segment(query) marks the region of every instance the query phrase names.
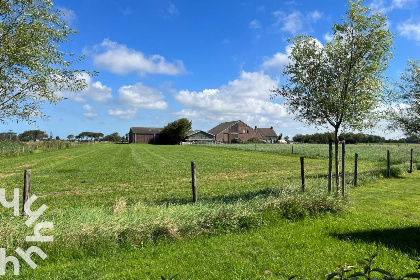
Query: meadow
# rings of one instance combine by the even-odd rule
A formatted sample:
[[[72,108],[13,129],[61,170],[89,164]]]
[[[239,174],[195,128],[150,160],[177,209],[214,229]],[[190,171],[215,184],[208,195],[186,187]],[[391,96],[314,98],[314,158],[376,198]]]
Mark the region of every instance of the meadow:
[[[420,148],[416,145],[347,145],[348,186],[352,186],[352,152],[359,153],[360,187],[350,188],[348,196],[344,198],[327,192],[328,145],[295,145],[292,155],[290,145],[159,146],[138,144],[94,144],[50,151],[44,151],[17,156],[2,156],[0,163],[0,188],[5,188],[10,199],[13,188],[23,186],[23,170],[31,169],[31,193],[39,197],[33,207],[43,204],[49,206],[42,219],[54,222],[54,230],[42,230],[44,235],[53,234],[55,242],[38,244],[48,255],[47,259],[34,258],[39,266],[34,271],[25,264],[21,265],[20,278],[27,279],[79,279],[158,279],[178,274],[177,279],[286,279],[292,275],[298,275],[300,279],[321,279],[338,264],[353,261],[375,251],[379,253],[380,265],[391,267],[396,274],[415,269],[415,264],[407,258],[417,254],[420,246],[418,242],[420,220],[418,174],[398,173],[400,178],[383,179],[383,171],[386,167],[386,150],[390,149],[392,166],[407,171],[410,149],[414,149],[416,168],[419,162]],[[1,208],[0,245],[10,256],[18,245],[26,249],[25,235],[31,235],[32,228],[26,228],[23,217],[14,217],[11,209]],[[192,204],[190,161],[197,163],[198,203]],[[303,195],[300,190],[300,156],[305,156],[307,190]],[[6,275],[11,278],[11,264]],[[406,239],[413,235],[414,243]]]

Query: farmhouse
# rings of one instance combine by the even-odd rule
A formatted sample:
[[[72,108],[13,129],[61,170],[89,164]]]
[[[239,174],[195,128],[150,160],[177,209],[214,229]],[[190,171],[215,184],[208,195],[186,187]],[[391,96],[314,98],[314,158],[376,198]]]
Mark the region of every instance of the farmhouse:
[[[130,128],[129,137],[129,143],[158,143],[160,134],[163,129],[163,128],[140,127],[139,127],[132,127]]]
[[[204,131],[202,130],[192,130],[191,132],[190,130],[185,140],[187,142],[191,142],[201,144],[215,143],[215,135],[212,134]]]
[[[277,135],[272,126],[269,128],[258,128],[256,125],[255,127],[255,131],[256,131],[260,134],[261,134],[263,138],[261,139],[263,140],[270,143],[274,143],[277,139],[278,136]]]
[[[215,135],[215,140],[219,142],[228,143],[232,143],[232,140],[237,141],[239,140],[245,142],[252,138],[257,138],[262,140],[262,135],[243,122],[239,120],[237,121],[226,122],[220,124],[208,131],[208,133]]]

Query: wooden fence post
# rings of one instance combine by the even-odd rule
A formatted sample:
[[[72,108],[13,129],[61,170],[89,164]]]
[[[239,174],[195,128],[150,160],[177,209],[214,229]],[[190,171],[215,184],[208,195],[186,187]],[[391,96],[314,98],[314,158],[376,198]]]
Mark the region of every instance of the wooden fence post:
[[[413,148],[411,149],[410,162],[410,173],[414,172],[413,171]]]
[[[304,165],[304,157],[300,157],[301,169],[301,174],[302,188],[302,192],[306,191],[305,190],[305,180]]]
[[[196,203],[197,201],[197,195],[196,178],[196,166],[195,162],[191,162],[191,166],[192,180],[191,182],[192,184],[193,202]]]
[[[332,140],[330,140],[329,143],[329,157],[328,174],[328,192],[330,193],[332,189],[332,156]]]
[[[355,160],[354,175],[354,186],[357,186],[358,182],[358,155],[359,154],[355,153]]]
[[[390,178],[390,153],[388,149],[387,152],[387,177]]]
[[[342,143],[342,196],[345,196],[345,140],[343,140]]]
[[[292,149],[292,155],[294,152],[294,148],[293,143],[291,149],[292,147],[291,151]]]
[[[24,176],[24,183],[23,196],[22,211],[22,215],[24,216],[28,215],[27,214],[25,210],[25,204],[28,200],[30,195],[30,178],[31,172],[29,169],[25,169]]]

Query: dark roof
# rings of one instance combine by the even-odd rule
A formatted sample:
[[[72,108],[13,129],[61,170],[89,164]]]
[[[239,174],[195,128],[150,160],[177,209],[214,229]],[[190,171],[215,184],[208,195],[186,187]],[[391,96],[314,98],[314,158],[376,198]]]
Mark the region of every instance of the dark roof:
[[[200,132],[202,132],[206,134],[208,134],[212,136],[214,136],[214,135],[208,132],[201,130],[192,130],[188,132],[187,137],[194,135]]]
[[[131,127],[130,130],[132,133],[139,134],[160,134],[163,129],[163,128],[144,127]]]
[[[230,122],[225,122],[220,124],[213,128],[208,131],[208,133],[210,133],[214,135],[216,135],[227,129],[235,124],[239,122],[240,121],[232,121]]]
[[[262,136],[267,137],[277,137],[277,135],[273,128],[257,128],[256,131],[262,135]]]

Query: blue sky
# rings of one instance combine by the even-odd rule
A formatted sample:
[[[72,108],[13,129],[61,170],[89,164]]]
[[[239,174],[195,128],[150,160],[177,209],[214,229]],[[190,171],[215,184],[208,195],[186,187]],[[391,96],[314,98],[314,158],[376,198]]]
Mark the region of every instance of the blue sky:
[[[85,55],[85,59],[76,68],[99,71],[98,77],[86,78],[90,87],[79,93],[60,92],[62,96],[68,98],[55,105],[45,104],[44,111],[50,118],[46,120],[36,119],[37,127],[20,123],[10,123],[2,126],[1,131],[13,130],[18,133],[31,129],[40,129],[64,139],[70,134],[76,135],[84,131],[101,132],[106,135],[115,132],[125,136],[131,126],[161,127],[181,117],[191,119],[194,129],[208,130],[222,122],[240,119],[251,126],[268,127],[273,126],[276,132],[291,136],[317,132],[314,127],[307,127],[295,121],[282,105],[281,97],[271,101],[269,89],[280,85],[284,80],[281,74],[290,50],[287,39],[303,33],[313,36],[324,44],[330,35],[333,22],[340,22],[347,9],[347,0],[294,1],[262,0],[220,0],[204,1],[182,0],[55,0],[55,8],[70,10],[66,19],[71,27],[79,31],[61,48],[79,55]],[[387,76],[396,78],[406,67],[407,58],[419,59],[420,35],[420,0],[371,0],[364,3],[375,11],[381,11],[389,16],[389,28],[394,34],[395,57],[387,71]],[[401,133],[391,133],[378,129],[374,133],[387,137],[401,136]]]

